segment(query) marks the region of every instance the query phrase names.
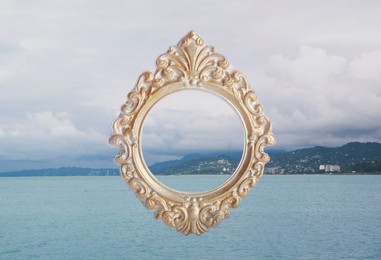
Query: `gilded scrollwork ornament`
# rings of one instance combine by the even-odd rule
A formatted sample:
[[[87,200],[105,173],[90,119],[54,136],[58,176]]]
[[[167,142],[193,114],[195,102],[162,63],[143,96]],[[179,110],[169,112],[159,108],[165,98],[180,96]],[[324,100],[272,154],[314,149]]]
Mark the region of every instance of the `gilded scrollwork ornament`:
[[[214,47],[207,45],[202,38],[192,31],[188,34],[176,45],[171,47],[156,60],[156,73],[146,72],[139,77],[134,89],[127,95],[127,101],[121,108],[121,113],[112,126],[113,133],[108,142],[120,148],[120,152],[115,158],[115,162],[120,168],[121,175],[139,200],[143,202],[146,208],[155,211],[155,218],[160,219],[166,224],[185,235],[193,234],[200,235],[230,216],[230,209],[238,207],[242,198],[248,195],[250,189],[254,187],[263,174],[265,164],[270,160],[269,156],[264,152],[264,148],[275,143],[270,121],[263,113],[263,107],[258,101],[256,94],[250,87],[245,77],[239,72],[234,70],[224,56],[216,51]],[[152,107],[160,100],[169,94],[185,89],[198,89],[210,92],[222,98],[236,110],[243,124],[245,132],[245,144],[241,162],[233,174],[225,183],[207,192],[193,193],[187,193],[175,190],[160,183],[150,172],[144,161],[141,145],[141,133],[144,120]]]

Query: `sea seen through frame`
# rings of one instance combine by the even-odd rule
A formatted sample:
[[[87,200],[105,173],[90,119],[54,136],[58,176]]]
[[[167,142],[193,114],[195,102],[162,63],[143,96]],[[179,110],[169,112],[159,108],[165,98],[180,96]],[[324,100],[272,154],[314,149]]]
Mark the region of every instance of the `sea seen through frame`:
[[[242,202],[240,208],[231,210],[231,217],[221,225],[200,236],[185,236],[154,220],[152,214],[138,201],[119,176],[109,177],[0,177],[0,259],[381,259],[381,176],[333,175],[264,175],[258,184]],[[189,176],[194,178],[190,185],[198,186],[208,182],[218,185],[223,176],[206,175],[202,176]],[[169,185],[176,185],[177,176],[163,176],[163,182]]]

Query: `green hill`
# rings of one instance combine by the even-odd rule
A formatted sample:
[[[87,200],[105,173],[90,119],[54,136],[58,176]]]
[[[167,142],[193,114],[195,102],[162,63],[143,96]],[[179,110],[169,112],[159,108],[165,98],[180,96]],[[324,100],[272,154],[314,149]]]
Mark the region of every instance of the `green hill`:
[[[180,160],[178,160],[176,164],[172,163],[169,164],[165,162],[163,163],[159,163],[150,167],[149,167],[151,172],[156,175],[182,175],[205,174],[232,174],[237,167],[240,161],[241,153],[239,153],[239,158],[238,156],[221,154],[222,155],[211,155],[185,156]]]
[[[353,142],[342,146],[332,148],[319,146],[287,152],[274,150],[269,150],[271,160],[266,166],[265,170],[267,174],[302,174],[321,173],[326,171],[319,170],[321,166],[335,166],[329,169],[336,169],[340,168],[340,173],[352,173],[381,174],[381,143],[365,143]],[[181,159],[157,163],[149,167],[152,173],[156,175],[211,174],[232,174],[240,162],[242,152],[227,151],[222,153],[196,154],[190,154],[185,156]],[[119,169],[99,169],[72,167],[62,167],[64,168],[52,169],[26,170],[0,173],[0,177],[37,176],[112,176],[119,175]]]
[[[356,172],[357,173],[381,173],[381,143],[365,143],[353,142],[342,146],[330,148],[326,147],[318,146],[311,148],[307,148],[279,154],[271,154],[271,161],[266,165],[268,173],[272,169],[276,168],[283,171],[284,174],[307,173],[319,173],[319,165],[337,165],[341,167],[341,172],[348,173]]]

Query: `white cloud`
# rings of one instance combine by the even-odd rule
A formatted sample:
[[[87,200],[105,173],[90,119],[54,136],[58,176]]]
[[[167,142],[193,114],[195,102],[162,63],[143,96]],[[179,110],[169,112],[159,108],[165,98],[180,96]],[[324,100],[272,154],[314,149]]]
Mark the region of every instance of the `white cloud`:
[[[45,137],[80,137],[81,133],[76,129],[69,117],[68,113],[60,113],[54,114],[49,111],[45,111],[37,113],[27,113],[27,122],[32,124],[27,128],[32,127],[33,135],[36,135],[38,137],[44,136]],[[25,134],[28,135],[30,132],[30,128]]]
[[[70,115],[64,112],[60,113],[54,113],[50,111],[43,111],[35,113],[27,112],[24,118],[20,118],[17,122],[5,125],[0,125],[0,146],[3,148],[0,153],[0,158],[4,159],[23,160],[32,158],[37,159],[49,159],[62,157],[71,158],[77,156],[91,155],[97,152],[101,152],[103,148],[99,149],[100,147],[105,146],[107,137],[99,133],[92,131],[87,132],[78,130],[70,118]]]
[[[331,77],[339,75],[343,73],[347,62],[345,58],[334,55],[328,55],[324,49],[318,48],[312,48],[308,46],[302,46],[299,50],[298,56],[294,59],[290,59],[281,55],[274,55],[270,57],[270,63],[268,66],[268,74],[273,77],[285,79],[296,85],[316,85],[326,81]]]
[[[363,79],[367,79],[380,80],[381,78],[381,50],[362,54],[361,56],[353,60],[349,65],[349,69],[353,74],[356,78]]]
[[[290,58],[283,55],[275,55],[270,57],[266,72],[269,77],[267,81],[276,94],[272,95],[272,104],[266,108],[274,124],[274,130],[278,138],[278,147],[303,147],[313,145],[341,145],[350,141],[366,140],[371,141],[381,141],[381,135],[377,129],[381,129],[381,123],[379,119],[381,104],[381,78],[375,78],[380,67],[377,60],[378,52],[363,55],[359,58],[349,61],[343,57],[330,54],[325,49],[302,46],[296,58]],[[374,81],[366,83],[352,75],[360,72],[364,75],[371,76]]]
[[[143,152],[150,155],[149,162],[160,160],[163,155],[170,156],[175,156],[184,155],[188,153],[197,152],[223,151],[232,150],[242,150],[244,137],[242,124],[237,114],[227,103],[211,94],[199,91],[188,91],[182,91],[169,95],[155,105],[146,118],[142,134],[142,144]],[[157,152],[156,158],[152,155]]]

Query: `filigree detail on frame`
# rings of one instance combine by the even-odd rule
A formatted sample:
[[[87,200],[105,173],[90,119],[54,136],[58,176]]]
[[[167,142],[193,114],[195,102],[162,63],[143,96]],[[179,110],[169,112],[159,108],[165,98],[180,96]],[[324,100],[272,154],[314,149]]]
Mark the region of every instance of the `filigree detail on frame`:
[[[240,72],[233,70],[225,57],[217,52],[214,47],[207,45],[204,40],[192,31],[187,35],[176,45],[171,47],[157,59],[155,73],[145,72],[139,78],[133,90],[128,94],[126,103],[121,108],[121,113],[112,125],[113,133],[109,140],[109,144],[120,147],[120,152],[115,158],[115,163],[119,165],[121,174],[138,199],[143,202],[146,208],[155,211],[155,218],[160,219],[169,226],[186,235],[193,234],[200,235],[230,216],[230,209],[238,207],[242,198],[248,195],[250,189],[254,187],[263,174],[265,164],[270,160],[269,156],[264,152],[264,148],[275,143],[271,128],[271,123],[263,113],[263,107],[258,101],[255,93],[250,87],[246,79]],[[172,93],[184,89],[198,89],[210,92],[221,97],[231,105],[238,113],[245,129],[245,144],[242,159],[234,174],[223,184],[209,191],[200,193],[185,193],[174,190],[160,183],[150,172],[144,162],[141,149],[141,131],[144,120],[151,108],[162,98]]]

